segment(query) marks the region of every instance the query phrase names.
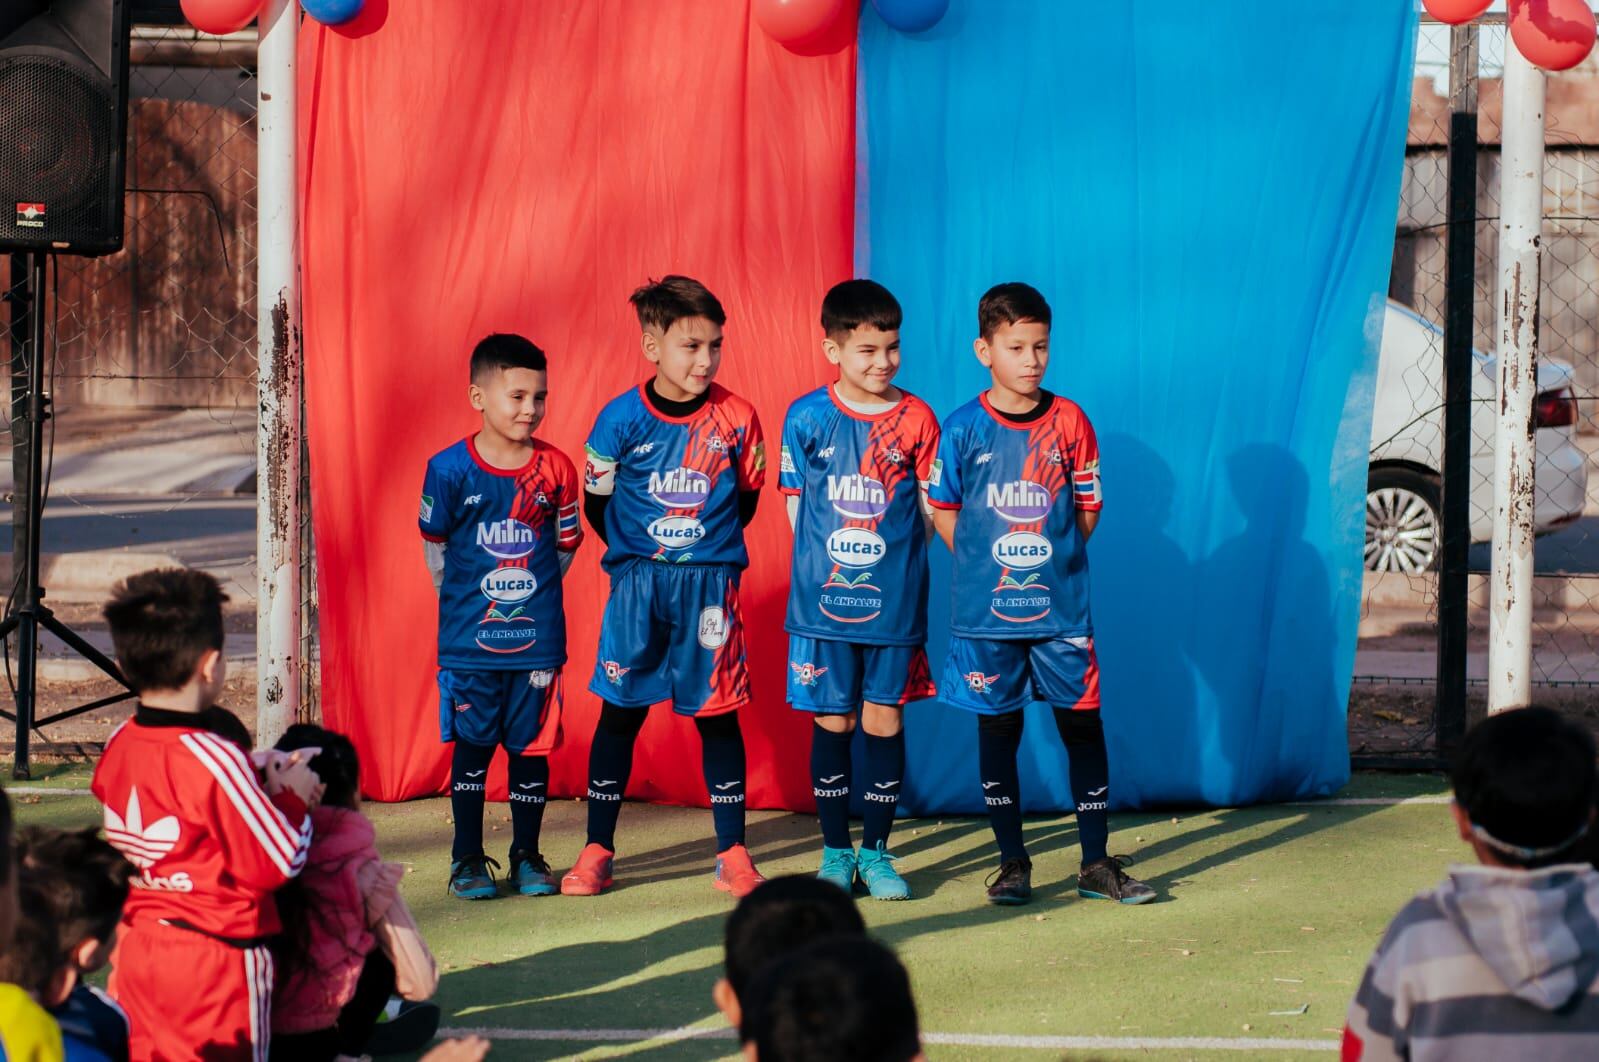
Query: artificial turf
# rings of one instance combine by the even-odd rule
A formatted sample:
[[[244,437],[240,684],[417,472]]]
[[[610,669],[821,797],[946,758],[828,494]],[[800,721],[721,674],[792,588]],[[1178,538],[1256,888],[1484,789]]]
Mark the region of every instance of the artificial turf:
[[[896,948],[912,974],[924,1032],[962,1037],[1110,1037],[1127,1042],[1087,1051],[1040,1047],[929,1043],[930,1059],[1145,1058],[1134,1040],[1221,1036],[1266,1041],[1233,1050],[1156,1049],[1157,1057],[1331,1057],[1323,1051],[1273,1050],[1271,1040],[1334,1041],[1365,961],[1389,919],[1412,893],[1437,881],[1449,861],[1467,857],[1440,803],[1396,805],[1282,806],[1113,815],[1111,849],[1137,857],[1132,872],[1160,890],[1160,901],[1137,908],[1080,899],[1075,894],[1076,830],[1071,818],[1029,818],[1026,838],[1034,858],[1035,903],[1021,908],[993,908],[982,902],[983,880],[996,863],[986,821],[967,818],[900,821],[891,844],[916,895],[907,903],[860,902],[871,930]],[[712,889],[708,814],[703,810],[627,805],[620,824],[616,890],[597,898],[511,898],[471,904],[445,896],[450,805],[439,799],[369,807],[386,857],[412,866],[405,892],[443,968],[439,1001],[448,1027],[503,1030],[635,1030],[722,1027],[709,996],[720,967],[721,924],[733,901]],[[705,1059],[731,1055],[730,1040],[529,1041],[498,1034],[492,1058],[588,1058]],[[820,849],[813,817],[780,813],[751,813],[749,844],[765,874],[813,872]],[[583,842],[584,805],[568,799],[548,807],[543,848],[555,867],[569,866]],[[98,821],[94,800],[71,794],[17,795],[20,821],[68,825]],[[1437,777],[1356,776],[1343,797],[1399,797],[1447,792]],[[489,854],[502,859],[510,829],[504,805],[489,806]],[[84,785],[82,772],[62,772],[49,782]]]

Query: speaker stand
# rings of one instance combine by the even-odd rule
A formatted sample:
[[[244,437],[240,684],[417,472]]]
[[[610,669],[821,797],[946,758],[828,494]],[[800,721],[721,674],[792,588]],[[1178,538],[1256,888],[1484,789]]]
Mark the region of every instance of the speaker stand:
[[[11,606],[0,625],[0,642],[18,635],[15,714],[0,710],[0,717],[15,723],[14,779],[30,779],[29,743],[32,730],[134,697],[117,665],[54,615],[43,602],[46,591],[40,583],[40,532],[44,499],[43,468],[44,423],[51,417],[51,397],[44,386],[46,253],[12,254],[12,286],[4,299],[11,304],[13,469],[16,486],[13,499],[13,580]],[[38,642],[40,630],[49,631],[78,654],[125,687],[123,692],[41,718],[36,717]]]

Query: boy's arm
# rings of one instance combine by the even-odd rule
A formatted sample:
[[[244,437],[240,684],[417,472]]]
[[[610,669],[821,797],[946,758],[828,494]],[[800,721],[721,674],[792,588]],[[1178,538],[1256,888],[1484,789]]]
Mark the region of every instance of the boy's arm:
[[[1079,532],[1085,544],[1092,535],[1099,521],[1100,511],[1085,511],[1079,510],[1076,515],[1076,521]]]
[[[747,527],[754,517],[760,500],[760,491],[765,482],[766,464],[764,438],[758,416],[751,406],[741,442],[737,466],[738,512],[740,527]]]
[[[804,483],[803,467],[807,458],[804,433],[800,417],[792,406],[785,416],[781,435],[778,489],[785,499],[785,507],[791,529],[796,530],[800,499]]]
[[[939,443],[937,456],[929,466],[926,477],[926,496],[932,511],[933,527],[949,549],[954,552],[954,538],[959,510],[962,504],[962,487],[960,461],[955,431],[945,431]]]
[[[564,579],[583,538],[579,513],[581,505],[580,494],[575,467],[564,453],[559,453],[556,464],[558,484],[557,535],[556,548],[560,572]]]
[[[1072,483],[1077,528],[1085,544],[1097,526],[1103,506],[1103,500],[1100,477],[1100,459],[1095,432],[1086,415],[1080,415],[1079,435],[1073,453]]]
[[[605,513],[615,488],[616,471],[623,445],[611,406],[603,408],[591,431],[585,447],[585,464],[583,488],[583,512],[591,527],[602,542],[608,545],[608,532],[605,525]]]
[[[249,760],[237,746],[213,734],[193,731],[180,740],[212,782],[208,828],[216,834],[226,854],[229,872],[235,879],[264,893],[273,891],[298,874],[304,865],[311,838],[311,818],[306,802],[289,788],[270,799],[258,782]]]
[[[918,501],[924,524],[924,533],[930,542],[935,532],[935,511],[929,496],[931,478],[934,465],[937,461],[940,444],[940,432],[938,423],[928,407],[919,407],[925,410],[917,450],[916,471],[918,482]]]
[[[950,551],[954,551],[954,536],[959,510],[952,508],[945,508],[933,507],[931,515],[931,524],[939,537]]]
[[[441,588],[445,569],[448,536],[453,529],[452,518],[456,511],[454,483],[452,478],[436,469],[434,461],[429,460],[422,491],[419,515],[419,527],[424,543],[424,559],[436,591]]]

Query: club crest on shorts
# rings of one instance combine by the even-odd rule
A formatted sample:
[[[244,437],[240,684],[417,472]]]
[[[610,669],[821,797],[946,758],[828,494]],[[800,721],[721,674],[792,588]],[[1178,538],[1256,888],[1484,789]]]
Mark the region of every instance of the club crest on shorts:
[[[719,649],[726,643],[729,632],[729,626],[724,609],[719,606],[707,606],[700,614],[698,628],[698,640],[702,647],[711,650]]]
[[[551,669],[529,671],[529,685],[534,688],[546,689],[552,684],[556,672]]]
[[[615,660],[606,660],[601,662],[601,668],[606,678],[612,685],[621,686],[623,677],[632,669],[620,666]]]
[[[1000,674],[986,675],[980,671],[967,672],[963,677],[970,691],[979,694],[988,694],[1000,677]]]
[[[799,684],[806,687],[814,687],[821,675],[825,674],[828,669],[826,666],[819,667],[810,662],[799,663],[790,661],[790,666]]]

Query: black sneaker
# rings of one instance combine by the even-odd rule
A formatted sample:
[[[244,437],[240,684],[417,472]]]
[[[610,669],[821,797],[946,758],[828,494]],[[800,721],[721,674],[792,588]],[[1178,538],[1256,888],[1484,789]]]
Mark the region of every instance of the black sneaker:
[[[411,1002],[392,997],[364,1047],[364,1052],[371,1055],[388,1055],[420,1051],[432,1043],[439,1027],[441,1015],[439,1006],[431,1002]]]
[[[1078,877],[1078,895],[1085,898],[1114,900],[1119,903],[1133,905],[1146,903],[1155,899],[1157,894],[1150,886],[1127,875],[1122,868],[1132,863],[1132,858],[1124,856],[1111,856],[1081,866]]]
[[[986,881],[988,902],[999,905],[1021,905],[1029,902],[1032,895],[1030,877],[1032,866],[1030,858],[1004,860],[998,869]]]

